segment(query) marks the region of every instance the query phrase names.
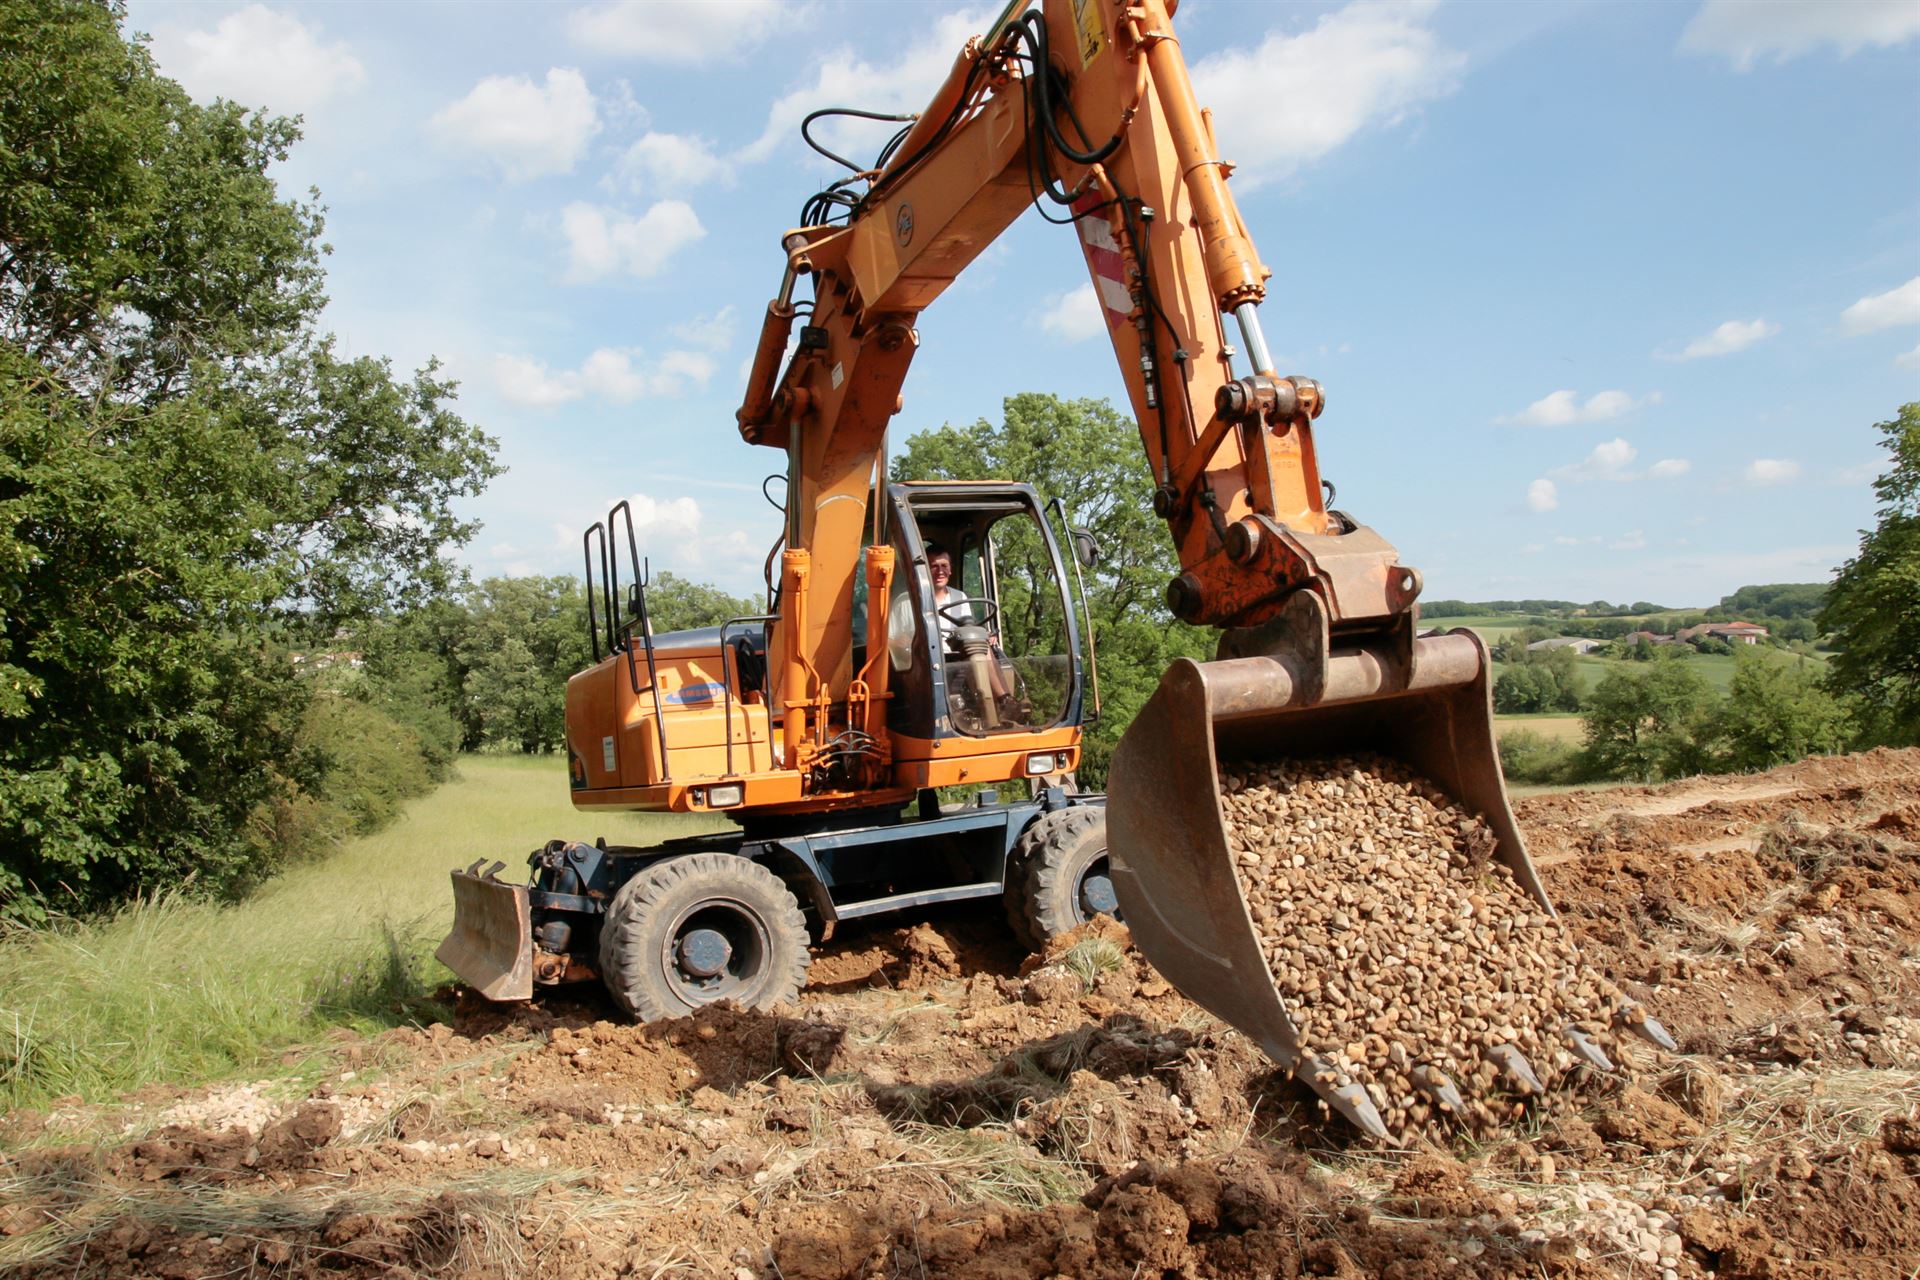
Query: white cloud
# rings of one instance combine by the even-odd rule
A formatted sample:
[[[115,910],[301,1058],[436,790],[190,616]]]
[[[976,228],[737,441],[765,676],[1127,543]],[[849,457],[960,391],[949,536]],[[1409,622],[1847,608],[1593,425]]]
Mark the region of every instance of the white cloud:
[[[1742,470],[1741,479],[1745,484],[1756,487],[1768,487],[1788,483],[1798,478],[1803,470],[1797,461],[1761,458],[1752,461]]]
[[[1682,33],[1681,47],[1694,52],[1725,55],[1741,70],[1748,70],[1763,56],[1781,62],[1830,44],[1845,58],[1865,46],[1892,47],[1920,34],[1920,7],[1907,0],[1708,0]]]
[[[1627,551],[1644,549],[1648,544],[1643,530],[1633,530],[1623,535],[1616,540],[1608,544],[1608,550]]]
[[[742,160],[762,161],[783,144],[804,148],[797,129],[801,119],[817,107],[856,102],[864,109],[895,113],[918,112],[943,80],[966,39],[982,31],[992,15],[985,7],[949,13],[926,25],[919,40],[873,63],[846,47],[817,56],[814,81],[773,101],[762,135],[739,153]],[[815,127],[814,134],[823,144],[857,162],[867,163],[886,139],[902,126],[894,122],[857,124],[828,120]],[[727,6],[713,5],[723,13]]]
[[[578,398],[582,393],[577,381],[565,374],[553,375],[543,364],[518,356],[499,354],[494,357],[493,366],[494,384],[501,395],[512,403],[535,408],[550,408]]]
[[[616,0],[575,9],[567,16],[567,33],[576,44],[595,52],[646,61],[703,64],[738,57],[805,12],[804,8],[777,0],[635,0]]]
[[[1885,293],[1862,298],[1846,308],[1841,317],[1842,326],[1847,333],[1856,335],[1908,324],[1920,323],[1920,275]]]
[[[1653,392],[1637,400],[1622,390],[1607,390],[1596,393],[1582,403],[1574,390],[1558,390],[1536,401],[1519,413],[1496,418],[1496,424],[1531,426],[1561,426],[1605,421],[1659,402],[1661,393]]]
[[[667,352],[651,364],[644,361],[638,351],[602,347],[591,353],[577,370],[550,370],[544,363],[503,353],[493,359],[495,389],[510,402],[533,408],[547,409],[589,396],[611,403],[624,404],[645,398],[677,397],[696,387],[705,388],[714,372],[714,361],[707,353],[676,350]]]
[[[1659,355],[1659,358],[1683,361],[1734,354],[1780,332],[1780,325],[1757,318],[1751,321],[1730,320],[1721,324],[1708,334],[1691,342],[1676,356]]]
[[[1638,450],[1622,437],[1597,444],[1581,462],[1553,468],[1548,475],[1557,480],[1572,483],[1583,483],[1591,481],[1630,482],[1645,479],[1674,479],[1691,471],[1691,461],[1683,458],[1671,458],[1658,460],[1644,470],[1633,470],[1632,465],[1638,455]]]
[[[1466,63],[1465,55],[1445,47],[1423,21],[1436,6],[1428,0],[1391,5],[1356,3],[1322,16],[1311,30],[1291,35],[1271,30],[1256,48],[1231,50],[1202,59],[1192,69],[1197,98],[1214,112],[1223,157],[1244,168],[1239,179],[1246,188],[1284,175],[1333,151],[1369,125],[1394,126],[1426,103],[1454,92]]]
[[[572,172],[600,125],[595,100],[579,70],[555,67],[547,72],[544,88],[525,76],[494,76],[481,79],[465,97],[434,114],[428,129],[448,147],[477,155],[497,165],[510,181]]]
[[[634,493],[625,498],[631,509],[636,539],[645,548],[650,542],[657,545],[664,539],[694,541],[705,516],[696,500],[690,496],[661,499],[642,493]],[[567,524],[555,524],[556,546],[571,548],[580,542],[579,529]],[[603,505],[610,509],[619,502],[618,498],[606,500]]]
[[[1559,507],[1557,487],[1553,481],[1544,477],[1534,480],[1528,487],[1526,498],[1529,509],[1537,513],[1551,512]]]
[[[365,82],[365,69],[344,42],[323,44],[317,32],[290,14],[254,4],[225,16],[210,30],[155,32],[155,49],[167,74],[181,81],[203,102],[219,96],[247,105],[285,112],[307,112],[322,105],[340,91],[355,89]]]
[[[1555,468],[1551,474],[1558,478],[1577,482],[1599,479],[1621,479],[1634,478],[1626,469],[1637,455],[1637,449],[1623,438],[1615,438],[1595,446],[1586,458],[1579,463]]]
[[[562,212],[562,226],[569,248],[568,283],[593,282],[621,272],[642,279],[659,273],[679,250],[701,239],[706,233],[692,207],[681,200],[666,200],[655,203],[638,218],[616,210],[581,202],[570,203]]]
[[[1079,342],[1104,334],[1107,328],[1105,316],[1091,283],[1061,294],[1050,296],[1038,314],[1038,323],[1043,330],[1068,342]]]
[[[680,194],[710,182],[731,182],[732,167],[716,154],[706,140],[697,136],[655,132],[650,131],[634,141],[616,165],[620,177],[636,192]]]
[[[1920,369],[1920,345],[1916,345],[1912,351],[1901,354],[1895,358],[1895,362],[1899,367],[1909,369]]]
[[[698,316],[672,324],[671,333],[690,345],[713,351],[722,351],[731,346],[735,331],[734,308],[729,305],[708,316]]]

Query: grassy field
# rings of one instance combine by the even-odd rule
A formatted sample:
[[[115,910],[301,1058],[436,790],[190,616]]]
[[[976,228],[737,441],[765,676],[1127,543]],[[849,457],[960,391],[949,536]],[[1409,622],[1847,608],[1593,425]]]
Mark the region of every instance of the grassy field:
[[[1648,665],[1634,660],[1581,656],[1576,659],[1576,674],[1583,694],[1588,694],[1610,671],[1623,670],[1632,676],[1644,673]],[[1736,657],[1731,655],[1694,654],[1681,660],[1704,679],[1717,694],[1724,694],[1730,685],[1736,669]],[[1816,671],[1824,666],[1824,657],[1807,658],[1784,650],[1767,647],[1758,651],[1775,662],[1812,664]],[[1496,680],[1507,668],[1507,664],[1495,662],[1491,676]],[[1490,644],[1496,638],[1483,632]]]
[[[207,1080],[247,1071],[336,1026],[385,1027],[430,1008],[431,993],[451,976],[430,956],[452,917],[447,871],[484,855],[520,867],[527,852],[553,837],[588,839],[599,834],[630,844],[712,828],[713,822],[653,815],[576,813],[569,804],[564,765],[558,758],[475,756],[462,759],[455,779],[409,806],[402,819],[378,834],[350,842],[329,858],[289,870],[242,903],[222,906],[171,896],[136,904],[109,918],[0,939],[0,1104],[10,1108],[72,1094],[91,1101],[149,1082]]]
[[[1532,732],[1551,740],[1577,744],[1583,740],[1585,722],[1578,715],[1536,714],[1532,715],[1503,715],[1494,717],[1495,739],[1502,739],[1509,733],[1520,730]]]

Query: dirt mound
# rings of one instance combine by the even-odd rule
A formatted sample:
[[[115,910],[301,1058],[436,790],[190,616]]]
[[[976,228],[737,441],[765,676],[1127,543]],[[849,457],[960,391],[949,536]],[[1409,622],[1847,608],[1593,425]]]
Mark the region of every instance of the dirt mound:
[[[588,991],[508,1010],[462,999],[452,1023],[324,1046],[331,1068],[309,1089],[256,1081],[9,1119],[0,1151],[0,1274],[31,1276],[373,1275],[827,1277],[1214,1276],[1721,1278],[1910,1280],[1920,1256],[1920,752],[1878,752],[1744,777],[1526,799],[1516,808],[1581,956],[1668,1023],[1687,1052],[1664,1056],[1630,1039],[1592,1097],[1470,1145],[1446,1134],[1402,1152],[1360,1144],[1254,1047],[1189,1004],[1130,949],[1125,927],[1104,918],[1024,958],[993,907],[853,928],[817,948],[811,983],[794,1008],[767,1013],[716,1007],[672,1023],[631,1027]]]

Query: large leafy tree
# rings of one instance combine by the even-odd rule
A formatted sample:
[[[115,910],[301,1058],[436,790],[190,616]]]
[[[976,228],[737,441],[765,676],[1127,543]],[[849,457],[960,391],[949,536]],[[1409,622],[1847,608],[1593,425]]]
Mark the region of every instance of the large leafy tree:
[[[1033,484],[1043,499],[1062,498],[1075,524],[1090,529],[1101,547],[1100,561],[1085,577],[1103,699],[1103,719],[1087,733],[1083,780],[1102,784],[1112,746],[1157,685],[1162,671],[1174,658],[1211,656],[1215,633],[1176,622],[1164,605],[1165,584],[1179,570],[1172,542],[1152,508],[1152,486],[1135,424],[1104,400],[1065,400],[1048,394],[1026,393],[1006,398],[1001,421],[954,425],[911,436],[893,464],[894,479],[1015,479]],[[1051,577],[1036,540],[999,549],[1003,590],[1013,587],[1020,599],[1003,603],[1002,629],[1023,625],[1033,632],[1028,648],[1056,623],[1041,605],[1045,594],[1031,589]]]
[[[1837,653],[1830,664],[1830,685],[1856,702],[1869,739],[1903,745],[1920,743],[1920,401],[1903,405],[1894,419],[1876,425],[1890,454],[1890,465],[1873,484],[1879,502],[1877,527],[1863,533],[1858,554],[1841,567],[1820,614],[1819,627],[1832,634]]]
[[[1811,669],[1819,665],[1814,659],[1776,656],[1777,652],[1741,645],[1736,656],[1736,670],[1718,714],[1717,734],[1722,744],[1724,766],[1734,770],[1758,770],[1796,761],[1814,754],[1832,753],[1844,749],[1850,729],[1844,707],[1827,691]]]
[[[454,655],[465,672],[462,687],[462,717],[479,729],[480,740],[509,744],[527,753],[551,751],[564,740],[564,700],[566,680],[591,662],[584,595],[578,580],[571,577],[490,578],[465,595],[466,620]]]
[[[1617,669],[1603,677],[1590,695],[1584,717],[1588,770],[1596,775],[1647,780],[1688,775],[1704,771],[1709,763],[1709,745],[1712,735],[1712,692],[1706,681],[1685,662],[1661,656],[1641,675]]]
[[[330,637],[341,620],[432,592],[448,579],[442,549],[470,535],[451,507],[492,475],[491,442],[450,409],[451,386],[429,369],[401,378],[382,359],[343,359],[321,329],[321,217],[313,205],[281,198],[267,170],[298,137],[296,124],[225,103],[200,108],[120,32],[121,8],[72,0],[15,0],[0,11],[0,916],[96,905],[136,890],[191,881],[218,889],[246,881],[271,853],[272,808],[324,767],[297,732],[309,692],[294,680],[281,642]]]

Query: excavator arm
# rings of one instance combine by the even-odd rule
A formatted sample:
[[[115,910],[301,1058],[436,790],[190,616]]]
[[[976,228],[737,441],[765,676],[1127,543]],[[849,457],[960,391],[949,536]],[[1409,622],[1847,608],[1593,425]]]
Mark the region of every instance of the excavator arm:
[[[1262,303],[1294,301],[1276,291],[1233,200],[1209,113],[1198,104],[1170,18],[1178,0],[1013,0],[983,36],[968,42],[929,105],[875,165],[809,203],[822,217],[785,234],[786,272],[766,315],[737,424],[745,440],[786,451],[790,485],[779,619],[768,656],[785,674],[784,727],[790,759],[804,759],[812,724],[866,685],[852,668],[851,600],[870,502],[884,466],[884,437],[918,341],[916,318],[1030,206],[1074,227],[1109,334],[1181,571],[1166,587],[1176,617],[1223,631],[1215,663],[1177,662],[1117,749],[1109,779],[1109,852],[1121,905],[1142,951],[1191,998],[1255,1038],[1280,1063],[1298,1067],[1329,1103],[1372,1134],[1386,1132],[1364,1088],[1310,1054],[1269,972],[1232,863],[1216,778],[1223,763],[1251,757],[1375,750],[1401,758],[1485,818],[1517,886],[1552,916],[1507,802],[1492,738],[1487,651],[1471,632],[1417,636],[1419,576],[1383,537],[1327,504],[1313,438],[1327,395],[1314,379],[1279,374],[1261,325]],[[794,299],[799,281],[811,281],[811,304]]]
[[[1276,619],[1288,597],[1305,588],[1317,595],[1332,627],[1344,632],[1393,630],[1409,618],[1420,580],[1381,537],[1326,507],[1312,434],[1326,397],[1313,379],[1278,376],[1259,320],[1270,272],[1260,261],[1231,196],[1207,111],[1199,108],[1163,1],[1057,0],[1040,10],[1007,13],[963,50],[946,82],[841,223],[804,227],[786,234],[787,274],[767,313],[738,421],[745,439],[789,452],[789,549],[809,551],[814,625],[791,643],[829,684],[847,680],[848,602],[873,470],[917,342],[915,318],[1030,205],[1051,206],[1076,228],[1156,483],[1155,504],[1177,547],[1183,572],[1167,585],[1168,604],[1183,621],[1246,629]],[[792,289],[803,276],[814,281],[814,300],[792,359],[779,369],[799,312]]]

